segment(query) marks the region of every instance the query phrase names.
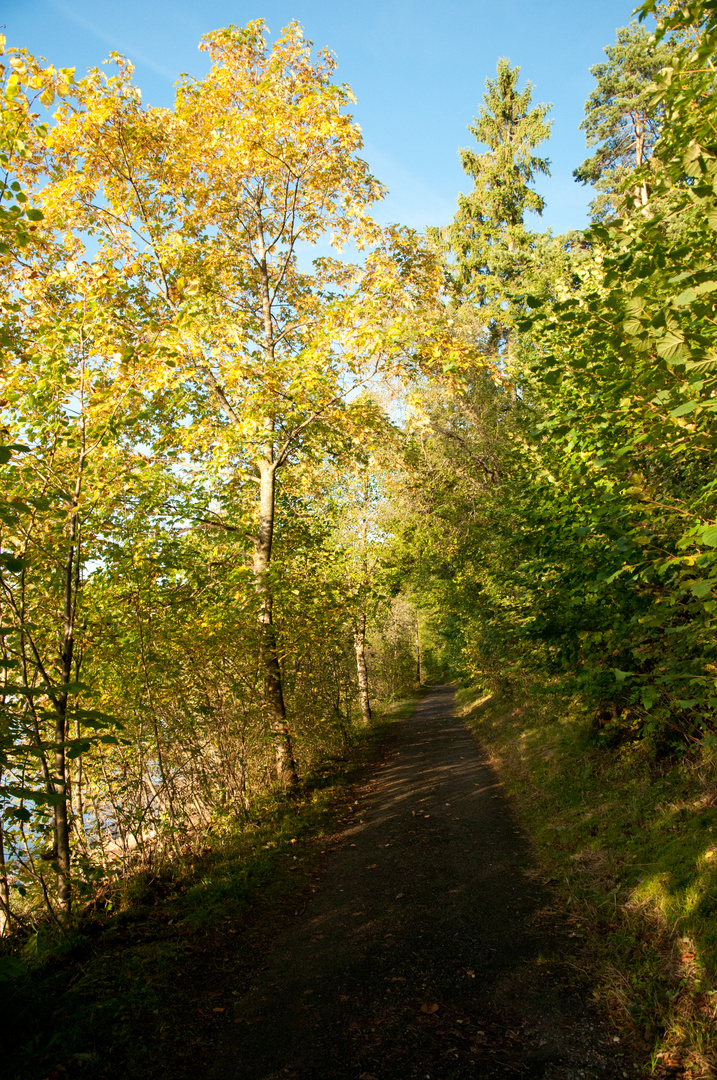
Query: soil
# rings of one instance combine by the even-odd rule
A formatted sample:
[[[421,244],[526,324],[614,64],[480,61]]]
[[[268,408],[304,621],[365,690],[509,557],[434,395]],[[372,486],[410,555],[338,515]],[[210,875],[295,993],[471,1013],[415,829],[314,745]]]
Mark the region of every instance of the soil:
[[[594,1010],[590,989],[574,962],[575,942],[565,915],[551,908],[552,896],[537,879],[528,843],[518,826],[500,784],[473,735],[454,714],[451,688],[437,687],[424,698],[362,790],[344,829],[337,835],[302,910],[285,923],[250,986],[239,983],[224,990],[235,1004],[217,1016],[212,1057],[196,1074],[216,1080],[450,1080],[518,1077],[546,1080],[608,1080],[639,1075],[640,1069],[629,1049]]]

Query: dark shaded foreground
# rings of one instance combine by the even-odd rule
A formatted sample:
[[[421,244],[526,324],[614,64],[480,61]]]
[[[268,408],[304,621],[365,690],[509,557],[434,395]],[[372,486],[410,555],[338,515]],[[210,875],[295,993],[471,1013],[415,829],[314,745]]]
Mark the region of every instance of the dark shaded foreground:
[[[254,986],[233,988],[235,1008],[219,1031],[216,1061],[202,1073],[216,1080],[449,1080],[516,1076],[554,1080],[635,1077],[639,1072],[628,1051],[604,1027],[589,1005],[589,991],[569,964],[570,940],[563,920],[548,908],[549,897],[532,878],[528,846],[516,825],[496,777],[466,726],[452,715],[453,691],[436,687],[403,725],[396,745],[364,795],[328,863],[326,876],[302,913],[280,934]]]

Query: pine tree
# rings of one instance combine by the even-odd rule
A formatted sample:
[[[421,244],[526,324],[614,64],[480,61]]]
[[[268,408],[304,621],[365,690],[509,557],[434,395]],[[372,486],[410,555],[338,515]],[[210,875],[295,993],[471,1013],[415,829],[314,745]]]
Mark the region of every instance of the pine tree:
[[[543,103],[531,109],[533,85],[528,82],[522,91],[518,91],[519,67],[512,67],[507,59],[500,58],[495,80],[486,80],[484,103],[469,130],[478,143],[489,147],[485,154],[464,148],[460,153],[464,171],[474,180],[471,194],[459,196],[457,213],[448,231],[449,244],[455,259],[455,287],[461,303],[470,302],[488,333],[489,347],[497,352],[510,350],[511,316],[511,299],[520,288],[520,280],[530,257],[531,235],[525,225],[525,212],[542,213],[544,201],[532,186],[537,175],[549,175],[549,160],[535,155],[534,149],[550,136],[551,122],[546,119],[551,106]]]
[[[669,63],[670,49],[664,43],[657,44],[646,28],[633,21],[626,27],[618,29],[616,43],[604,49],[608,61],[593,66],[590,70],[598,83],[585,104],[585,118],[580,127],[585,130],[588,147],[597,146],[596,152],[574,171],[575,178],[584,184],[592,183],[599,193],[590,208],[594,218],[600,220],[618,213],[621,200],[618,194],[632,171],[641,167],[650,157],[659,133],[660,113],[654,102],[654,80],[659,71]],[[633,193],[640,204],[645,205],[648,198],[647,184],[642,180]]]

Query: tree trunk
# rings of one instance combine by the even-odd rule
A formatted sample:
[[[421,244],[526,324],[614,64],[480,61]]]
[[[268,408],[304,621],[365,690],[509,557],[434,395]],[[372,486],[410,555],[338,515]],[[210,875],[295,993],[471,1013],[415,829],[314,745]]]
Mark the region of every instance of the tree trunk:
[[[260,598],[259,625],[260,655],[264,679],[264,702],[274,743],[277,778],[282,787],[294,788],[299,784],[289,727],[287,721],[275,631],[272,616],[272,598],[268,575],[271,560],[275,511],[275,483],[276,471],[282,461],[275,458],[273,420],[267,416],[266,423],[267,438],[259,465],[260,479],[260,507],[258,535],[255,542],[254,568],[255,586]],[[256,259],[259,271],[264,337],[263,348],[268,370],[272,369],[275,359],[275,344],[272,311],[273,300],[267,260],[268,253],[264,232],[264,218],[262,195],[258,194],[256,200],[258,250]]]
[[[68,925],[71,915],[71,863],[68,803],[68,786],[67,765],[64,745],[67,735],[67,720],[68,690],[63,690],[57,695],[55,721],[54,773],[53,781],[55,792],[61,799],[54,808],[54,831],[56,854],[58,907],[58,919],[63,926]],[[71,518],[72,541],[68,549],[65,567],[63,606],[63,640],[60,661],[61,683],[65,686],[71,682],[74,645],[73,627],[74,623],[76,585],[79,566],[79,552],[75,543],[78,524],[76,511]]]
[[[272,547],[275,501],[275,466],[268,453],[260,464],[260,515],[258,535],[255,542],[254,567],[255,588],[260,598],[259,629],[260,660],[263,673],[263,699],[274,744],[277,779],[283,787],[294,788],[299,784],[289,727],[287,721],[275,632],[272,616],[272,598],[268,578]]]
[[[72,828],[74,828],[76,840],[83,849],[87,850],[87,839],[84,822],[84,801],[83,788],[84,780],[83,755],[79,753],[75,759],[74,776],[71,781]],[[75,738],[79,739],[81,735],[80,723],[76,718],[75,725]]]
[[[0,821],[0,937],[2,937],[7,933],[10,916],[10,899],[9,884],[6,871],[3,828]]]
[[[419,620],[418,611],[416,611],[415,630],[415,642],[416,664],[416,676],[418,685],[422,686],[421,650],[420,649],[419,626]]]
[[[638,113],[635,124],[635,167],[638,169],[643,165],[645,148],[645,131],[646,125],[643,117]],[[636,199],[640,205],[644,207],[648,201],[648,194],[646,181],[644,180],[635,188],[635,193]]]
[[[365,652],[366,614],[362,612],[359,617],[354,633],[354,644],[355,648],[360,709],[364,724],[370,724],[372,717],[369,694],[368,677]]]

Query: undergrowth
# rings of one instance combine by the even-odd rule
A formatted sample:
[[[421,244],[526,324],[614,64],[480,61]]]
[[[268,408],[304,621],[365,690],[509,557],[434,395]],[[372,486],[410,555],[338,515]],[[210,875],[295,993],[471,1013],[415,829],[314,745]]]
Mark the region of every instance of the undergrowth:
[[[322,849],[333,832],[362,769],[372,758],[395,721],[412,711],[416,697],[395,704],[368,729],[361,730],[341,757],[328,760],[305,778],[298,798],[267,797],[248,819],[221,837],[208,836],[203,849],[105,885],[65,935],[43,924],[32,935],[8,945],[0,958],[0,1018],[2,1075],[9,1080],[141,1080],[192,1077],[224,1022],[225,1003],[243,991],[265,948],[314,883],[321,866]]]
[[[532,839],[540,877],[557,891],[570,909],[576,945],[575,963],[587,972],[603,1005],[611,1010],[614,1020],[643,1048],[650,1075],[704,1078],[716,1076],[717,934],[717,764],[703,756],[658,762],[637,745],[617,751],[601,747],[589,720],[575,702],[535,692],[504,691],[489,697],[476,690],[461,690],[458,695],[459,707],[486,747]]]

